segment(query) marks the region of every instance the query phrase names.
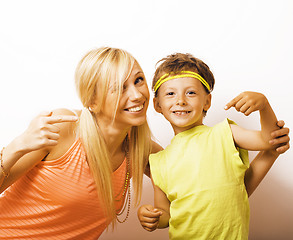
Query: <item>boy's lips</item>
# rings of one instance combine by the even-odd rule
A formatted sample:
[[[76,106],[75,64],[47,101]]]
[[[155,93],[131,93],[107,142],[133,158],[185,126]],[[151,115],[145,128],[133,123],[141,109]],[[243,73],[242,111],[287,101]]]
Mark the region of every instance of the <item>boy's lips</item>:
[[[171,112],[177,115],[185,115],[191,112],[192,111],[187,111],[180,110],[176,111],[173,111]]]

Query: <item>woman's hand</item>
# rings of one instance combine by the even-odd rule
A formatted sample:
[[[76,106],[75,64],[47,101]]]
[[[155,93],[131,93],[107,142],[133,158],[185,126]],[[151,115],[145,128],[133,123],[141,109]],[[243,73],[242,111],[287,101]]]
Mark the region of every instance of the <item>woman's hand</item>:
[[[282,119],[277,122],[277,126],[281,129],[276,130],[271,133],[271,135],[273,139],[268,142],[274,146],[275,146],[275,149],[278,154],[281,154],[287,151],[290,147],[289,140],[290,142],[289,132],[290,132],[289,128],[285,127],[284,128],[285,123]]]
[[[78,120],[78,117],[74,116],[63,115],[57,116],[52,116],[52,112],[43,112],[34,118],[29,125],[26,131],[18,137],[19,148],[25,153],[26,153],[43,148],[57,145],[59,137],[59,133],[60,129],[54,123],[70,122],[74,122]]]

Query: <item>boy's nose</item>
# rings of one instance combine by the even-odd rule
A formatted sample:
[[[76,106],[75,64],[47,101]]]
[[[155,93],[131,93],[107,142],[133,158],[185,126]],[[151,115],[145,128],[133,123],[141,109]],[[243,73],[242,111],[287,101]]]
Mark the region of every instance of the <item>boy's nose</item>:
[[[186,101],[185,101],[184,97],[178,97],[176,105],[182,106],[186,105]]]

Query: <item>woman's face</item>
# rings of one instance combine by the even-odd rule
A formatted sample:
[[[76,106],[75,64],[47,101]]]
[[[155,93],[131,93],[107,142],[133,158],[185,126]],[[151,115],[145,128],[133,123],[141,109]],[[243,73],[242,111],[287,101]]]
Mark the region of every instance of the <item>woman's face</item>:
[[[114,124],[122,128],[142,125],[146,120],[146,115],[150,96],[146,80],[143,72],[141,68],[137,62],[135,62],[131,73],[128,79],[124,82],[123,87],[123,91],[120,98],[114,122]],[[116,88],[110,86],[105,102],[105,106],[99,116],[105,117],[112,121],[116,108],[116,101],[118,92],[114,89]]]

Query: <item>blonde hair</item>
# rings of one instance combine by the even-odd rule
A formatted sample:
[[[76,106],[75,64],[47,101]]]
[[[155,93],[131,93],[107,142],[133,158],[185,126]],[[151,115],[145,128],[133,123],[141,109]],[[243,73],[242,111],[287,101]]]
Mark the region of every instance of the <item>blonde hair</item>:
[[[106,145],[104,138],[101,132],[94,115],[89,109],[91,105],[95,102],[95,113],[102,111],[110,84],[114,84],[117,90],[117,96],[115,105],[117,110],[119,101],[123,88],[123,84],[129,76],[132,70],[135,61],[134,57],[124,50],[107,47],[102,47],[88,52],[81,60],[77,67],[75,75],[75,81],[78,94],[84,107],[80,117],[79,129],[80,137],[86,152],[89,166],[97,187],[99,199],[105,207],[105,213],[109,218],[114,226],[116,217],[115,200],[112,184],[112,171],[109,150]],[[138,206],[141,197],[142,187],[142,180],[144,172],[151,149],[151,136],[147,121],[142,126],[132,126],[129,135],[129,158],[131,162],[131,170],[132,180],[135,196],[135,202]],[[115,117],[115,112],[113,115],[113,122]]]

